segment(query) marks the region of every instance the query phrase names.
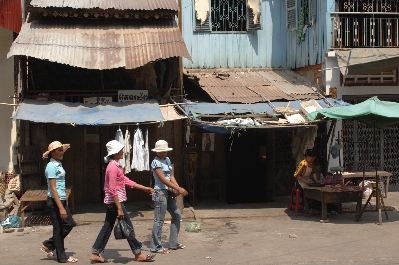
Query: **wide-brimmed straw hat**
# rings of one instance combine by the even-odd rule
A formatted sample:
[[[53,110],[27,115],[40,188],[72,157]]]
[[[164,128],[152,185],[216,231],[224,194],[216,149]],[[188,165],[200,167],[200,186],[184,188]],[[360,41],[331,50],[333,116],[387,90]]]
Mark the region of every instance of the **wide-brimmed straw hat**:
[[[173,148],[169,148],[168,145],[167,141],[163,140],[159,140],[155,143],[155,148],[151,150],[153,151],[156,152],[165,152],[173,150]]]
[[[63,147],[63,150],[64,152],[70,148],[70,144],[62,144],[62,143],[58,141],[53,141],[55,142],[50,143],[47,151],[43,153],[42,157],[43,159],[48,158],[48,154],[52,151],[58,148]]]

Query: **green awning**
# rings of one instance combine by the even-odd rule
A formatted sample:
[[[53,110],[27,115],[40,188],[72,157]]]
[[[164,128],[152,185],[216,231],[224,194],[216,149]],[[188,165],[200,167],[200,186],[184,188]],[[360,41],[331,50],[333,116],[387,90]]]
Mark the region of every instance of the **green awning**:
[[[399,125],[399,103],[392,102],[388,101],[381,101],[376,97],[372,97],[361,103],[349,106],[345,106],[326,108],[312,112],[306,117],[310,120],[321,119],[326,117],[333,119],[341,120],[349,118],[353,118],[357,120],[362,123],[366,124],[372,127],[377,126],[375,127],[379,129],[383,129]]]

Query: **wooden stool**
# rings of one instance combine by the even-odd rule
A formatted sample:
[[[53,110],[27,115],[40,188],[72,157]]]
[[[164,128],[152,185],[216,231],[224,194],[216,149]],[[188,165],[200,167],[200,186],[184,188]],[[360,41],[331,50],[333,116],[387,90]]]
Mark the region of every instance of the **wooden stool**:
[[[293,187],[291,191],[290,204],[290,210],[293,209],[295,210],[295,214],[296,213],[300,212],[298,211],[304,208],[304,205],[303,192],[301,189],[294,187]],[[294,198],[295,195],[295,200]]]

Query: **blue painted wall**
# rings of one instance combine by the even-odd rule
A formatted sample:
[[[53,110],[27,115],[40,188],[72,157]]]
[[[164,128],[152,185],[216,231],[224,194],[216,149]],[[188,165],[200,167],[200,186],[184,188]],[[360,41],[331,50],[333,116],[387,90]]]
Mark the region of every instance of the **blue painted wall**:
[[[184,68],[255,68],[282,67],[292,69],[298,68],[321,63],[324,61],[324,56],[329,44],[328,40],[329,30],[327,22],[327,6],[332,6],[335,0],[317,0],[317,19],[315,25],[307,29],[305,40],[297,45],[297,31],[288,32],[286,29],[286,9],[284,0],[261,0],[261,18],[262,30],[250,31],[244,33],[196,32],[194,30],[194,10],[193,0],[182,0],[183,32],[183,37],[186,43],[188,50],[192,57],[193,63],[185,59],[183,61]]]

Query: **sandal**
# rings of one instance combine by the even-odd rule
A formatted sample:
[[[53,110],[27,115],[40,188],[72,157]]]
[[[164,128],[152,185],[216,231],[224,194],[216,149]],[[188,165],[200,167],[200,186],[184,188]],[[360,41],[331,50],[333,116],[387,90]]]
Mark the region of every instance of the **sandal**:
[[[165,254],[169,254],[170,252],[166,249],[160,249],[162,250],[154,251],[156,253]]]
[[[48,258],[54,258],[54,255],[52,251],[45,246],[43,244],[40,248],[41,251],[45,253],[46,253]]]
[[[71,257],[69,257],[66,261],[66,263],[75,263],[79,260],[78,259]]]
[[[183,249],[186,247],[182,244],[180,244],[175,248],[169,248],[169,250],[175,250],[179,249]]]
[[[140,260],[136,259],[137,262],[146,262],[155,261],[153,260],[156,255],[154,254],[147,254],[145,259]]]
[[[101,256],[99,255],[101,254],[96,254],[92,253],[92,255],[90,257],[90,261],[93,263],[103,263],[107,261]]]

